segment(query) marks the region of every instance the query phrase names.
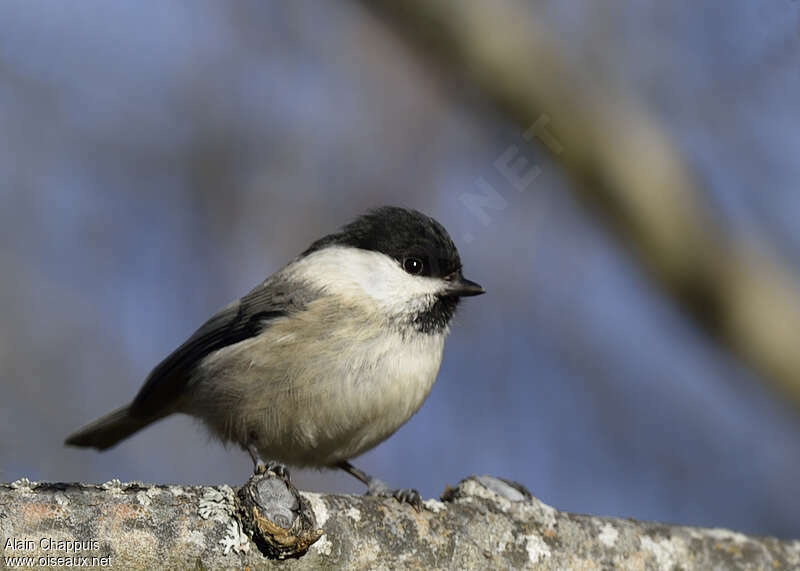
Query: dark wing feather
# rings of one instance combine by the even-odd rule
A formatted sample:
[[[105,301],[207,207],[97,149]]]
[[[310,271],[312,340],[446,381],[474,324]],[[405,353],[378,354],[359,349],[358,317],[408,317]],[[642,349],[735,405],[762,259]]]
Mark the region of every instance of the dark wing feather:
[[[131,405],[131,413],[138,417],[147,417],[170,408],[177,400],[185,388],[193,370],[200,360],[215,351],[257,335],[270,321],[301,308],[303,300],[293,292],[293,288],[289,282],[275,282],[268,280],[237,301],[219,311],[204,324],[185,342],[153,369]]]

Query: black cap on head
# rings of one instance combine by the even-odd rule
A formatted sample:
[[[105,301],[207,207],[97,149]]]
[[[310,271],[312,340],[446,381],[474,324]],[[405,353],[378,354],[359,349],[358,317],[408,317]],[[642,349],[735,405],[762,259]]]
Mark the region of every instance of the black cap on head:
[[[478,295],[485,292],[480,285],[464,278],[461,271],[461,261],[456,247],[444,227],[434,219],[415,210],[389,206],[384,206],[359,217],[345,226],[338,232],[328,235],[313,243],[301,256],[332,246],[347,246],[382,253],[398,261],[405,271],[413,275],[441,278],[447,282],[428,307],[416,313],[411,319],[413,326],[422,333],[438,333],[446,329],[461,297]]]
[[[302,254],[303,256],[328,246],[336,245],[349,246],[383,253],[397,260],[401,265],[410,259],[420,260],[422,264],[419,275],[443,278],[461,271],[461,262],[457,249],[444,227],[436,220],[418,211],[394,206],[384,206],[364,214],[342,228],[339,232],[326,236],[315,242]]]

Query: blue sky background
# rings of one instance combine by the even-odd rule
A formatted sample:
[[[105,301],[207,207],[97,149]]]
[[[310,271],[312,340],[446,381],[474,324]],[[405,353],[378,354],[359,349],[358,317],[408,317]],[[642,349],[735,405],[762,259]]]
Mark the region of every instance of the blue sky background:
[[[422,410],[391,439],[355,463],[396,486],[416,487],[429,498],[473,472],[516,479],[558,509],[737,529],[754,533],[800,538],[800,414],[701,333],[654,287],[615,237],[574,201],[564,178],[545,148],[524,142],[520,129],[491,112],[474,88],[442,79],[354,4],[299,2],[48,2],[16,0],[0,3],[0,306],[3,318],[0,327],[0,480],[104,481],[111,479],[238,485],[250,474],[247,454],[217,445],[190,418],[170,418],[106,453],[63,448],[62,440],[71,430],[132,398],[150,369],[216,310],[244,293],[315,240],[370,207],[389,203],[415,207],[441,220],[461,249],[467,276],[484,285],[489,294],[462,303],[438,381]],[[647,103],[708,191],[707,200],[730,228],[800,270],[800,2],[669,2],[536,1],[533,11],[563,39],[566,60],[584,70],[588,90],[594,77],[609,77]],[[525,193],[507,184],[492,164],[512,144],[543,172]],[[482,176],[506,201],[485,224],[458,200]],[[300,488],[360,493],[361,486],[344,473],[295,471]]]

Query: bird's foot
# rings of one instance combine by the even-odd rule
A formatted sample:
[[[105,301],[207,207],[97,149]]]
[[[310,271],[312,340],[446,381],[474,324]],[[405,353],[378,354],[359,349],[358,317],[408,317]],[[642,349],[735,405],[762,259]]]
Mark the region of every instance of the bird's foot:
[[[412,506],[415,510],[419,512],[422,506],[422,500],[418,491],[413,489],[393,489],[380,480],[374,478],[369,481],[366,495],[378,497],[392,497],[402,503],[406,503]]]
[[[269,471],[284,481],[290,481],[290,472],[286,465],[273,461],[266,461],[268,462],[261,461],[256,464],[254,471],[254,473],[258,475],[265,474]]]
[[[257,449],[254,444],[248,444],[245,448],[249,454],[253,462],[254,470],[254,475],[261,475],[270,472],[277,476],[284,481],[289,481],[290,475],[288,468],[282,463],[274,461],[264,461],[259,454]]]

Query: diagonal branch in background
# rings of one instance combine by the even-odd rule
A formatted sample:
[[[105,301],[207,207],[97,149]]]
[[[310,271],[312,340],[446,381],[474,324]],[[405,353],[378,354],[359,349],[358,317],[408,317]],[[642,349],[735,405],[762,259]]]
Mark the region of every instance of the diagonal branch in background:
[[[558,42],[535,17],[536,5],[511,1],[487,2],[480,0],[412,0],[401,2],[380,0],[361,3],[409,40],[419,53],[474,83],[491,102],[525,129],[545,112],[553,118],[551,127],[563,149],[556,155],[582,199],[603,213],[606,221],[669,295],[693,317],[699,325],[765,378],[777,385],[800,407],[800,293],[793,272],[727,229],[712,216],[700,189],[669,140],[635,99],[604,80],[593,78],[591,85],[560,56]]]

